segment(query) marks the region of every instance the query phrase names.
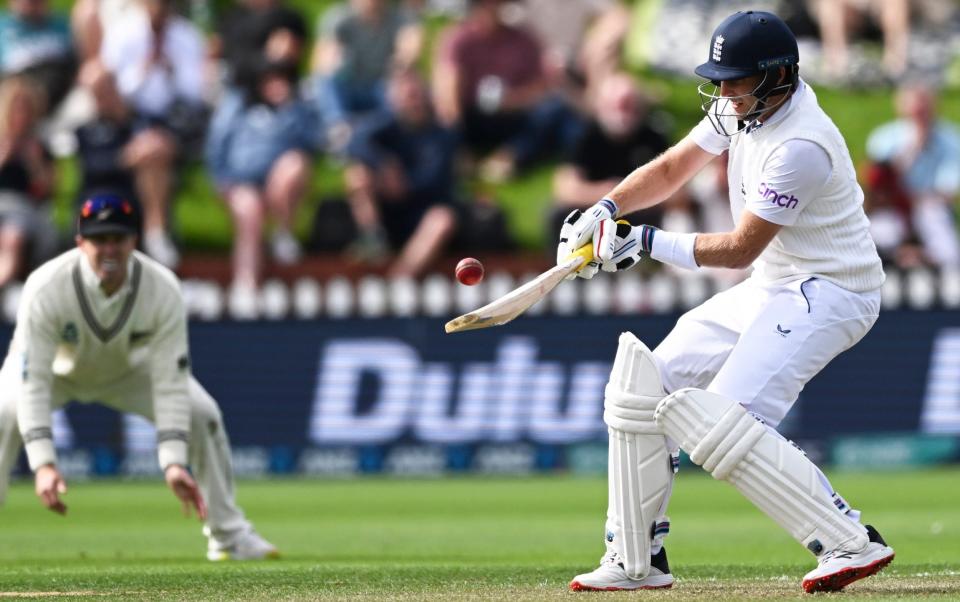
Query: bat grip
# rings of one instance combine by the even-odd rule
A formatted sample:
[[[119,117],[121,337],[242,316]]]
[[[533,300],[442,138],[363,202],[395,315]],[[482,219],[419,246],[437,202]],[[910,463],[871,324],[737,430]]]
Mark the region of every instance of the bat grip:
[[[593,249],[593,244],[592,241],[584,245],[571,253],[567,258],[567,261],[575,257],[581,257],[583,261],[582,262],[577,269],[577,273],[584,268],[588,263],[594,259]],[[618,224],[629,224],[628,220],[621,219],[616,222]]]
[[[592,242],[589,242],[573,252],[568,256],[567,260],[571,259],[575,257],[580,257],[582,260],[577,269],[577,273],[584,268],[589,262],[593,260],[594,256],[592,248]]]

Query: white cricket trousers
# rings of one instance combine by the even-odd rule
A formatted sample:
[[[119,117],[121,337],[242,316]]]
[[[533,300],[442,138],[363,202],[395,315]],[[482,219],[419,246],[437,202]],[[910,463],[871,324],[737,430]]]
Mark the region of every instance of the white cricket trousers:
[[[659,362],[664,386],[668,393],[684,387],[695,387],[723,395],[738,402],[772,427],[777,427],[794,403],[805,385],[835,357],[858,342],[877,320],[880,304],[880,292],[853,293],[818,277],[775,284],[750,278],[716,295],[681,317],[672,331],[653,352]]]
[[[822,279],[812,278],[776,284],[750,278],[716,295],[682,316],[670,333],[653,352],[660,366],[664,388],[669,394],[683,387],[695,387],[719,394],[739,402],[749,412],[762,419],[775,436],[782,437],[775,429],[798,398],[804,386],[836,356],[862,339],[876,321],[880,306],[880,292],[854,293]],[[820,478],[823,486],[839,508],[856,522],[860,514],[839,495],[821,471]],[[676,444],[668,440],[668,451],[676,453]]]
[[[191,415],[189,439],[189,462],[208,507],[208,517],[205,529],[213,539],[225,542],[250,527],[240,508],[236,506],[230,448],[220,410],[216,402],[192,375],[189,385]],[[102,386],[81,388],[61,378],[54,377],[52,407],[57,410],[69,400],[96,401],[119,411],[138,414],[153,422],[153,402],[149,374],[137,370],[119,381]],[[17,361],[8,356],[0,372],[0,505],[4,500],[13,464],[16,460],[22,443],[17,421],[17,399],[20,383]]]

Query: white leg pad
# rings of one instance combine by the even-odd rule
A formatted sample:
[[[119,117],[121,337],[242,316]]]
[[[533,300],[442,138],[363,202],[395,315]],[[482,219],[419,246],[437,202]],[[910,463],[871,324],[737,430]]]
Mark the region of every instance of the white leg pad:
[[[654,409],[665,396],[656,362],[650,350],[631,333],[622,333],[610,378],[605,390],[604,419],[609,427],[608,500],[607,541],[620,556],[627,576],[632,579],[642,579],[649,573],[651,543],[655,523],[661,517],[672,486],[673,473],[665,439],[654,421]]]
[[[656,409],[656,422],[666,436],[678,442],[694,463],[701,466],[716,478],[730,482],[749,500],[775,521],[799,542],[816,555],[835,549],[860,550],[868,544],[868,536],[862,526],[845,515],[836,507],[821,481],[817,468],[797,447],[768,431],[767,427],[747,413],[739,403],[724,396],[697,389],[681,389],[662,400]]]

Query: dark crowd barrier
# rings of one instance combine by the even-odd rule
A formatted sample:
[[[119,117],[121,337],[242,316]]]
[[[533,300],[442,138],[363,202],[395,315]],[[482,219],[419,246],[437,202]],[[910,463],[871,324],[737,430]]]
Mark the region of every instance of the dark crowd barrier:
[[[422,318],[255,322],[198,322],[190,325],[194,374],[222,406],[240,474],[282,473],[345,474],[356,472],[429,473],[464,470],[514,472],[542,469],[602,470],[606,438],[602,415],[602,394],[620,332],[630,329],[653,348],[669,331],[677,315],[625,317],[524,317],[505,327],[446,336],[441,320]],[[932,455],[939,459],[960,459],[956,444],[960,429],[960,312],[885,311],[865,340],[836,359],[810,382],[780,429],[822,461],[877,458],[878,450],[900,449],[900,456]],[[142,420],[121,416],[99,406],[72,403],[54,422],[62,462],[75,473],[155,473],[153,430]],[[10,325],[0,326],[0,343],[9,339]],[[919,452],[912,437],[926,440]]]

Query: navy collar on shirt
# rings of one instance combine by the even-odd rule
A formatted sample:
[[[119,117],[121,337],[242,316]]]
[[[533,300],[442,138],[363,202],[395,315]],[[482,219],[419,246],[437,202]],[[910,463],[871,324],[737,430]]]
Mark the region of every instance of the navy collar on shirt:
[[[131,260],[132,268],[129,281],[129,289],[120,312],[112,324],[106,327],[100,324],[93,311],[86,295],[80,263],[86,259],[81,255],[72,271],[72,278],[82,315],[90,328],[98,339],[105,343],[115,336],[121,331],[132,313],[134,303],[136,300],[140,282],[142,269],[141,264],[135,257]]]

